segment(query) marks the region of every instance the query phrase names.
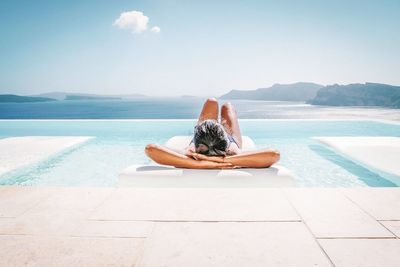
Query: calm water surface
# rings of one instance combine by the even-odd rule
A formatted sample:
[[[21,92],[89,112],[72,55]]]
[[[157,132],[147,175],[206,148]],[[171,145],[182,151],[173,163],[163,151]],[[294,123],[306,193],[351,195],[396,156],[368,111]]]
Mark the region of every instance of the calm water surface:
[[[0,103],[0,119],[192,119],[198,117],[200,110],[205,99],[199,98],[144,98],[133,100],[113,100],[79,101],[65,101],[34,103]],[[239,118],[272,118],[283,119],[288,118],[292,119],[301,118],[333,118],[337,119],[344,118],[374,118],[400,121],[400,109],[373,108],[353,107],[326,107],[309,105],[299,102],[259,101],[235,100],[232,103],[236,106]]]

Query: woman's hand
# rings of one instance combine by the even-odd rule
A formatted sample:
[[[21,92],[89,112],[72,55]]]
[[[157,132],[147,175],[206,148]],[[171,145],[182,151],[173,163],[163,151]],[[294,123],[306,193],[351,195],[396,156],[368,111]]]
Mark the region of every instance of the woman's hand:
[[[190,156],[197,160],[203,160],[215,162],[220,163],[224,163],[224,159],[223,157],[213,156],[208,156],[203,154],[192,152]]]
[[[191,152],[189,156],[196,160],[194,163],[195,164],[194,168],[207,169],[230,169],[235,167],[232,163],[224,162],[224,158],[223,157],[211,156],[207,156],[199,153]]]
[[[193,166],[193,168],[198,169],[230,169],[234,168],[233,164],[231,163],[221,162],[217,162],[206,160],[195,160]]]
[[[191,146],[186,147],[183,153],[185,155],[189,157],[194,158],[193,155],[194,152],[195,154],[195,150],[194,146],[190,145]]]

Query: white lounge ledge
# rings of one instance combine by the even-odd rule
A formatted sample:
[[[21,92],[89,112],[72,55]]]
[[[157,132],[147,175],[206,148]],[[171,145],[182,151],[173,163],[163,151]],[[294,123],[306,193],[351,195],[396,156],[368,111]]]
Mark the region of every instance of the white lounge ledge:
[[[358,137],[315,137],[313,138],[331,147],[335,150],[350,158],[368,166],[383,172],[395,175],[400,176],[400,137],[368,137],[360,136]]]
[[[249,169],[251,168],[228,170],[203,170],[185,169],[162,166],[143,166],[135,165],[129,167],[121,172],[119,176],[119,181],[118,185],[121,187],[184,187],[188,188],[193,187],[246,187],[291,187],[295,186],[294,178],[291,172],[285,168],[277,165],[269,168],[259,169]]]
[[[82,136],[28,136],[24,137],[12,137],[0,139],[0,176],[11,171],[37,163],[48,158],[49,157],[83,143],[93,138],[94,137]]]
[[[123,170],[119,175],[117,184],[121,187],[291,187],[295,186],[295,180],[293,174],[283,166],[275,165],[269,168],[255,169],[251,168],[218,170],[200,170],[176,168],[167,166],[153,165],[132,165]],[[192,136],[174,136],[166,142],[166,146],[176,149],[182,149],[190,143]],[[243,136],[243,150],[251,150],[255,149],[255,145],[251,137]]]

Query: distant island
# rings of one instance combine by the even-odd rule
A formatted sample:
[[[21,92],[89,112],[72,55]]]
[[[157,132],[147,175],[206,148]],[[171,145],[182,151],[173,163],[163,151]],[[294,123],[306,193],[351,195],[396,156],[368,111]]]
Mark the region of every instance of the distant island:
[[[117,97],[99,96],[94,96],[78,95],[67,95],[64,100],[99,100],[120,100],[123,98]]]
[[[385,84],[373,83],[367,83],[363,84],[355,83],[357,84],[339,85],[338,84],[326,86],[320,89],[315,98],[307,102],[314,105],[344,106],[380,106],[394,108],[400,108],[400,86],[394,86]]]
[[[226,94],[219,97],[222,99],[232,99],[255,100],[282,101],[307,101],[314,98],[319,90],[324,86],[313,83],[301,82],[291,84],[274,84],[273,86],[266,88],[261,88],[254,90],[232,90]]]
[[[32,96],[39,97],[45,97],[52,98],[58,100],[111,100],[126,99],[139,98],[146,97],[145,95],[141,94],[118,95],[105,95],[91,94],[79,93],[57,92],[48,92],[50,93],[46,93],[35,95]]]
[[[51,93],[46,93],[35,95],[23,96],[11,94],[4,94],[0,95],[0,103],[16,103],[37,102],[60,101],[66,100],[67,101],[77,101],[82,100],[86,101],[99,100],[125,100],[143,98],[148,96],[140,94],[118,95],[107,95],[85,94],[76,93],[78,94],[71,93],[59,92],[49,92]]]
[[[193,99],[198,98],[198,96],[190,95],[181,95],[181,98],[189,99]]]
[[[3,94],[1,95],[0,96],[0,103],[18,103],[37,102],[43,102],[56,101],[56,99],[49,98],[45,97],[40,97],[22,96],[10,94]]]

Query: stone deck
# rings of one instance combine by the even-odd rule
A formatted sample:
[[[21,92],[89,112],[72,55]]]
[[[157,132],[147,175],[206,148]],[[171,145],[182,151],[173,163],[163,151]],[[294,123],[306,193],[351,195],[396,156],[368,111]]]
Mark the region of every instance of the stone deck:
[[[400,266],[400,188],[356,188],[352,189],[294,188],[265,188],[261,189],[217,188],[190,189],[186,188],[65,188],[0,186],[0,266],[224,266]]]

